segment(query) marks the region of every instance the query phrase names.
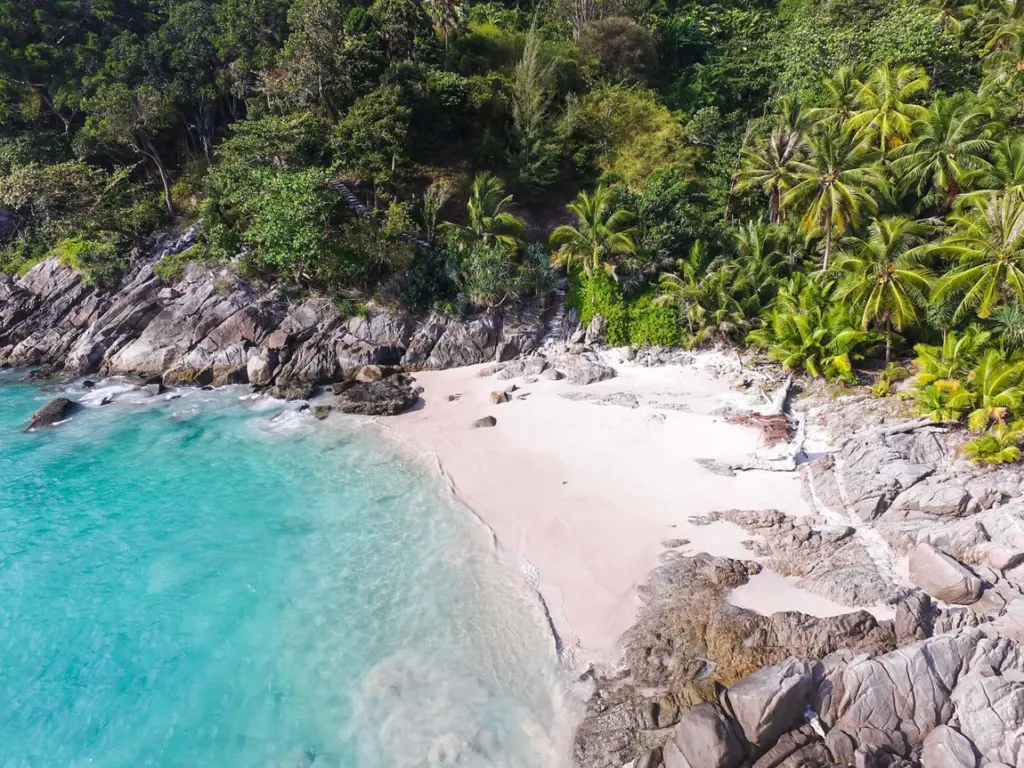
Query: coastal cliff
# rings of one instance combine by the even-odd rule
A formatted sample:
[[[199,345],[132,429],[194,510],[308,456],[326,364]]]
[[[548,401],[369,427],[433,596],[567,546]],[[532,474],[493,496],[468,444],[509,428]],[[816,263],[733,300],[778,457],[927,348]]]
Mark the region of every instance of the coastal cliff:
[[[165,283],[152,270],[163,258],[183,252],[193,244],[195,233],[191,230],[179,235],[162,234],[134,252],[128,269],[116,288],[107,290],[87,285],[79,273],[52,257],[34,266],[20,279],[0,275],[0,365],[41,365],[70,374],[128,374],[161,378],[165,385],[248,383],[259,387],[327,384],[352,378],[365,366],[397,366],[408,371],[440,369],[509,359],[536,348],[545,329],[543,307],[535,306],[455,320],[438,314],[416,319],[406,313],[375,310],[365,316],[345,317],[326,299],[311,297],[289,300],[274,291],[262,290],[227,267],[189,265],[180,279]]]

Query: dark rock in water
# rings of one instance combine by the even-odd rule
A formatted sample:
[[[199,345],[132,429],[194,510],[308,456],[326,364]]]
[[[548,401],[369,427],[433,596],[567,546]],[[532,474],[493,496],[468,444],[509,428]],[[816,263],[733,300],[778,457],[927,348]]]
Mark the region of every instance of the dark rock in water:
[[[96,385],[94,381],[90,380],[86,380],[82,382],[82,387],[87,391],[94,389]]]
[[[108,395],[103,397],[100,402],[100,406],[105,406],[111,404],[113,401],[112,397]]]
[[[49,402],[33,414],[25,431],[52,425],[65,419],[78,407],[75,402],[66,398],[60,397]]]
[[[315,395],[317,390],[316,386],[309,382],[294,382],[289,384],[275,386],[269,391],[272,397],[289,401],[300,400],[307,400]]]
[[[486,428],[495,427],[497,423],[496,417],[491,416],[486,416],[476,421],[471,425],[471,429]]]
[[[314,417],[319,420],[325,420],[328,416],[332,409],[332,406],[328,405],[318,405],[314,410]]]
[[[300,413],[304,412],[308,412],[310,409],[310,407],[308,403],[303,403],[298,409]]]
[[[396,415],[408,409],[419,400],[419,395],[409,384],[398,377],[375,382],[357,382],[339,395],[336,401],[336,407],[342,413],[377,416],[382,415]]]
[[[152,376],[145,379],[142,384],[142,388],[154,395],[161,395],[166,389],[160,376]]]
[[[57,373],[57,367],[53,365],[44,363],[37,368],[27,373],[24,377],[24,381],[43,380],[51,378]]]

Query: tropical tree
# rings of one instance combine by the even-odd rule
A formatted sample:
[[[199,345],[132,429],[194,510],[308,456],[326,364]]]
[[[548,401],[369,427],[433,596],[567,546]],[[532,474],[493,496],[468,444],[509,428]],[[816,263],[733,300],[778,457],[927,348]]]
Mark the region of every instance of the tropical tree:
[[[982,52],[982,56],[997,63],[1003,60],[1015,62],[1021,59],[1024,50],[1024,0],[996,0],[993,2],[985,3],[982,10],[984,20],[982,24],[981,33],[985,43]]]
[[[778,126],[772,132],[768,140],[752,148],[743,148],[740,169],[735,173],[736,189],[740,191],[754,187],[760,188],[769,197],[769,220],[773,223],[780,223],[784,217],[782,197],[795,183],[796,164],[806,148],[806,138],[802,132],[791,127]]]
[[[781,198],[784,206],[792,205],[804,209],[801,226],[810,237],[821,231],[824,238],[823,270],[828,270],[834,234],[843,232],[859,223],[864,212],[874,214],[879,209],[872,193],[883,190],[886,184],[878,158],[878,153],[863,143],[849,130],[832,129],[811,137],[809,155],[806,161],[795,161],[794,166],[795,185]]]
[[[951,209],[971,172],[986,170],[991,167],[985,156],[992,149],[993,143],[987,138],[985,126],[992,116],[992,110],[961,93],[950,97],[936,96],[925,118],[916,121],[913,125],[914,140],[897,148],[891,153],[895,159],[891,166],[893,173],[903,178],[906,185],[915,188],[918,195],[924,197],[932,188],[943,196],[946,207]]]
[[[1024,201],[1013,195],[1004,195],[985,204],[979,204],[952,218],[953,231],[933,249],[937,252],[953,258],[958,262],[955,268],[938,281],[933,299],[942,300],[947,296],[957,296],[960,300],[953,320],[959,320],[972,310],[985,319],[998,306],[1008,300],[1024,300]]]
[[[741,267],[733,292],[747,297],[742,302],[748,315],[758,315],[763,307],[775,294],[783,276],[792,266],[782,249],[785,239],[781,227],[761,221],[750,220],[732,231],[733,255]]]
[[[566,209],[577,219],[575,225],[562,225],[556,228],[550,238],[551,247],[556,249],[553,257],[555,265],[567,267],[577,263],[582,265],[588,275],[601,267],[614,276],[615,267],[611,260],[617,256],[634,253],[637,249],[634,241],[635,231],[631,226],[635,218],[633,212],[617,206],[617,196],[614,190],[598,186],[592,195],[582,190]]]
[[[710,342],[738,341],[750,327],[750,319],[737,299],[735,292],[738,269],[736,262],[726,262],[711,270],[700,270],[692,269],[694,262],[689,258],[680,262],[680,274],[662,274],[660,285],[660,294],[654,301],[655,306],[675,306],[684,325],[684,340],[689,346]],[[691,258],[698,255],[691,252]]]
[[[461,28],[465,21],[465,13],[459,0],[425,0],[424,7],[438,37],[444,40],[446,58],[448,53],[449,38],[455,35]]]
[[[918,321],[920,309],[926,305],[931,283],[928,271],[922,266],[921,259],[925,252],[925,239],[932,229],[929,225],[902,217],[878,219],[870,225],[866,239],[856,238],[849,240],[836,266],[842,274],[835,296],[837,300],[848,302],[861,314],[861,327],[882,326],[885,336],[885,363],[890,362],[893,330],[899,331]]]
[[[856,110],[846,122],[847,127],[857,131],[877,146],[884,159],[890,150],[911,139],[913,122],[925,119],[928,113],[927,108],[914,102],[927,94],[931,83],[923,68],[908,64],[893,66],[887,63],[876,68],[862,84],[857,93]]]
[[[923,6],[933,12],[935,20],[940,24],[943,31],[959,39],[963,35],[971,21],[972,9],[966,6],[963,0],[925,0]]]
[[[838,127],[844,125],[856,112],[858,105],[858,95],[861,88],[860,73],[859,69],[851,66],[840,66],[834,74],[822,82],[826,92],[826,106],[808,110],[808,117],[811,122],[822,127]]]
[[[973,191],[965,193],[958,198],[958,204],[970,205],[982,201],[987,201],[1004,194],[1010,194],[1024,200],[1024,135],[1006,136],[1001,142],[991,144],[991,162],[980,166],[964,174],[963,183],[965,187],[972,187]]]
[[[446,230],[456,229],[464,243],[481,243],[491,246],[499,246],[509,251],[516,251],[520,245],[525,232],[525,222],[508,211],[513,199],[513,195],[506,195],[501,180],[487,172],[480,172],[474,179],[467,205],[469,224],[461,228],[446,221],[443,226]]]

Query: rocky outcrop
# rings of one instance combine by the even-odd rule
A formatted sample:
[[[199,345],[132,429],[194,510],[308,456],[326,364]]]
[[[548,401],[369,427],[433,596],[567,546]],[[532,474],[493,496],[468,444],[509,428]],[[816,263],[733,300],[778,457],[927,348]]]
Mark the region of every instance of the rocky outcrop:
[[[358,382],[338,395],[334,402],[334,407],[342,413],[372,416],[392,416],[406,411],[419,400],[419,394],[406,377],[399,376],[380,381],[368,382]]]
[[[50,401],[35,412],[31,417],[25,431],[53,425],[69,417],[77,407],[77,403],[67,398],[59,397]]]
[[[715,701],[699,704],[682,713],[662,746],[663,768],[704,766],[772,768],[776,766],[912,766],[960,768],[1024,764],[1024,648],[1009,640],[989,638],[976,628],[927,639],[873,658],[842,650],[813,665],[793,658],[763,669],[720,691]]]
[[[727,596],[762,567],[756,563],[703,555],[686,557],[670,552],[639,593],[644,603],[636,623],[622,638],[624,672],[610,679],[598,678],[598,689],[588,704],[589,713],[576,734],[576,762],[585,768],[616,768],[652,750],[663,747],[665,764],[683,765],[687,748],[704,757],[731,759],[732,749],[716,752],[698,744],[686,746],[677,736],[675,747],[665,742],[688,706],[717,703],[719,689],[773,664],[781,665],[754,679],[738,697],[743,724],[734,725],[745,743],[747,728],[754,739],[768,744],[788,722],[804,690],[804,666],[791,655],[815,661],[845,647],[857,652],[882,653],[895,647],[893,629],[880,626],[871,614],[858,612],[830,618],[817,618],[790,611],[764,617],[728,603]],[[705,734],[718,732],[715,710],[706,706],[698,720],[678,729],[677,734],[699,724]],[[788,693],[766,699],[767,681],[779,679]]]
[[[180,235],[163,234],[137,249],[119,286],[110,292],[85,285],[77,273],[53,258],[36,265],[20,280],[0,275],[0,362],[15,365],[49,364],[74,376],[92,373],[158,375],[168,384],[218,385],[245,382],[261,388],[303,382],[322,384],[351,378],[367,366],[402,366],[407,370],[439,369],[508,359],[536,350],[545,331],[540,306],[525,305],[501,314],[486,314],[462,320],[433,315],[420,322],[403,312],[375,308],[368,317],[343,317],[330,302],[312,297],[292,303],[237,276],[231,269],[192,264],[172,286],[155,277],[152,267],[166,256],[179,253],[194,244],[194,230]]]

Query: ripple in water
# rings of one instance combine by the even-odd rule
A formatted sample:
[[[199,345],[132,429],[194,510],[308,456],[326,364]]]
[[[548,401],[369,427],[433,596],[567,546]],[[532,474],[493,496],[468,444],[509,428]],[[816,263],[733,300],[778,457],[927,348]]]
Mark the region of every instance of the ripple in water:
[[[490,545],[489,534],[448,500],[439,480],[372,436],[311,427],[312,420],[261,400],[240,402],[236,393],[189,392],[174,401],[125,399],[100,409],[100,397],[57,430],[21,434],[26,418],[50,396],[0,373],[0,697],[0,766],[207,766],[306,768],[415,768],[437,766],[530,768],[568,765],[568,717],[552,647],[532,598]]]

